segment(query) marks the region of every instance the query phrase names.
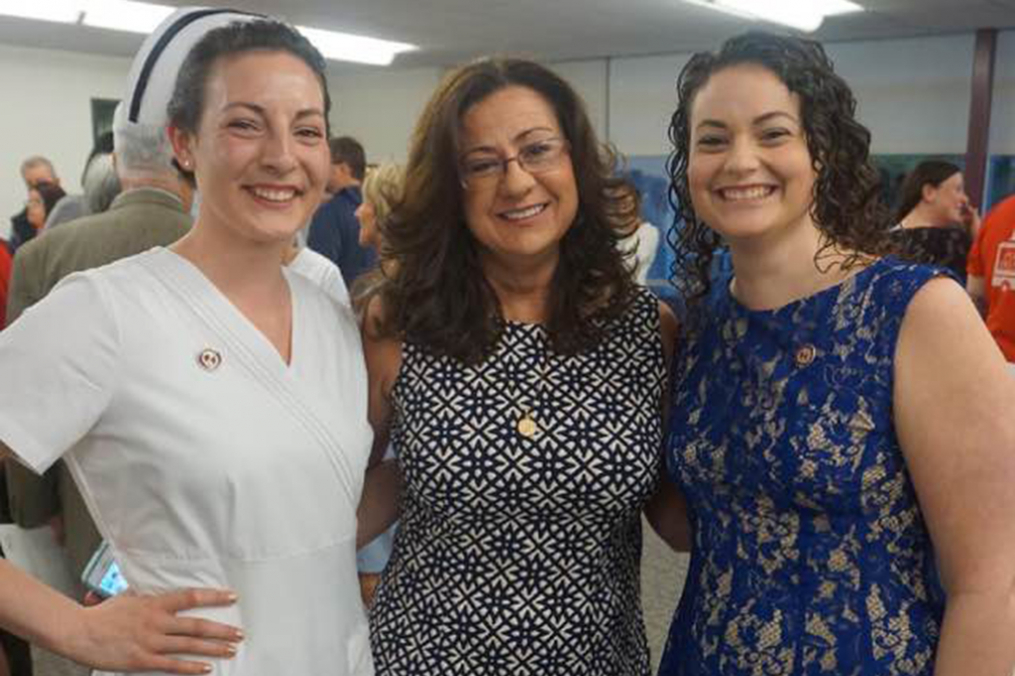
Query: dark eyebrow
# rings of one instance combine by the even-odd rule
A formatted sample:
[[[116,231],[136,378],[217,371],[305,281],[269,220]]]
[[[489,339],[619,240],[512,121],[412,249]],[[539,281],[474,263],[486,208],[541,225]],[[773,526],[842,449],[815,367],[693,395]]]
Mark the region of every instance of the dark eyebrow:
[[[557,130],[549,127],[536,126],[525,130],[515,136],[513,141],[517,143],[524,142],[526,138],[535,133],[540,132],[548,132],[552,134],[563,134]],[[498,151],[493,146],[485,145],[478,145],[464,151],[462,154],[463,157],[472,153],[481,152],[495,153]]]
[[[260,116],[264,117],[266,112],[264,107],[253,103],[240,101],[229,103],[222,110],[227,111],[236,108],[243,108],[248,109]],[[307,108],[299,111],[296,115],[297,120],[313,116],[325,117],[322,110],[315,108]]]
[[[766,113],[754,119],[753,124],[758,125],[771,121],[776,118],[782,117],[786,118],[796,124],[800,121],[794,116],[787,112],[781,111],[771,111],[773,112]]]
[[[557,131],[548,127],[534,127],[524,131],[516,136],[514,140],[517,141],[523,141],[527,137],[537,132],[547,132],[554,133]]]
[[[695,128],[696,130],[705,127],[710,127],[720,129],[725,129],[729,126],[720,121],[716,120],[706,119],[699,123]]]
[[[783,111],[771,111],[754,118],[752,125],[757,126],[771,121],[776,118],[785,118],[799,125],[799,120],[794,116],[787,112]],[[705,119],[696,126],[696,130],[702,127],[708,127],[720,129],[727,129],[728,125],[721,121],[710,119]]]

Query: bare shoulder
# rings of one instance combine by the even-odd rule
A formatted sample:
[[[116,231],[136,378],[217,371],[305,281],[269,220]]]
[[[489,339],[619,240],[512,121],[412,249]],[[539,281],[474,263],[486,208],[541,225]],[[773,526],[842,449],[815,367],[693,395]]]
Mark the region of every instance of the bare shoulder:
[[[943,278],[928,281],[914,296],[905,313],[895,353],[893,396],[893,417],[899,442],[934,544],[946,588],[951,592],[984,588],[1002,578],[1008,590],[1015,553],[1015,493],[1010,489],[1015,482],[1015,418],[1009,414],[1015,406],[1015,382],[999,350],[963,289],[951,279]]]
[[[1015,441],[1015,423],[1008,413],[1015,404],[1015,380],[1009,373],[1005,360],[965,290],[951,279],[939,278],[930,281],[916,293],[905,313],[898,341],[895,362],[895,394],[894,407],[897,417],[918,417],[925,429],[941,427],[940,435],[962,434],[967,443],[985,431],[995,438]]]
[[[363,344],[372,390],[378,389],[386,396],[390,390],[401,366],[402,342],[400,338],[389,331],[387,327],[387,316],[381,295],[374,295],[367,302],[364,308],[361,329]]]

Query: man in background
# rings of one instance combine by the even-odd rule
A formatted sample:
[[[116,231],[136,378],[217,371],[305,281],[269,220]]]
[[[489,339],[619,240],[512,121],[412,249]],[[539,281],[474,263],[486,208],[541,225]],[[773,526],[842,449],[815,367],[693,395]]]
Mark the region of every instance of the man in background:
[[[332,170],[327,190],[332,197],[317,210],[310,225],[307,243],[309,248],[325,256],[337,265],[348,289],[358,276],[374,266],[376,258],[373,250],[359,245],[359,223],[354,214],[362,202],[361,187],[366,168],[366,160],[363,146],[352,137],[344,136],[330,140]]]
[[[45,183],[59,186],[59,179],[52,164],[47,158],[40,156],[32,156],[23,161],[20,168],[20,172],[26,187],[26,194],[40,184]],[[37,230],[29,223],[27,205],[22,211],[11,217],[11,234],[9,242],[10,253],[14,254],[21,245],[35,237]]]
[[[970,251],[967,269],[967,289],[985,319],[986,325],[1009,363],[1009,367],[1015,374],[1015,195],[1011,195],[994,207],[984,219],[978,235]]]

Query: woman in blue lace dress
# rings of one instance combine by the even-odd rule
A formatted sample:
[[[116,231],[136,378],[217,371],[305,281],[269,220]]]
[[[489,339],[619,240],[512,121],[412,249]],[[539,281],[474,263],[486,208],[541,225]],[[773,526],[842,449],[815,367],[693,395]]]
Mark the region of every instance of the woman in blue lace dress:
[[[855,119],[855,98],[816,42],[750,32],[726,42],[718,53],[695,54],[681,74],[670,133],[676,149],[669,168],[686,225],[676,246],[692,302],[688,327],[674,364],[668,457],[669,473],[689,504],[694,544],[689,578],[673,624],[660,673],[666,675],[1008,675],[1015,666],[1015,385],[964,291],[944,270],[884,258],[886,221],[877,202],[876,175],[868,162],[869,134]],[[732,252],[733,278],[710,289],[707,273],[711,252],[724,242]]]

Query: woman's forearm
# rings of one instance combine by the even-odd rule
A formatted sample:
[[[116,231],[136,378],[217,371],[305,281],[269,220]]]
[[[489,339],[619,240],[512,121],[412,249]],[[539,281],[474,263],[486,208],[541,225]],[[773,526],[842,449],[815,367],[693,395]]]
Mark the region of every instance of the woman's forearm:
[[[357,534],[357,548],[361,548],[386,531],[397,520],[399,496],[402,488],[402,477],[396,460],[386,460],[370,468],[366,474],[363,492],[357,512],[358,523]]]
[[[667,478],[663,477],[656,492],[646,505],[644,509],[645,516],[652,527],[656,532],[675,552],[689,552],[692,546],[693,538],[686,501],[676,488]]]
[[[76,624],[80,622],[80,605],[38,581],[4,560],[0,558],[0,626],[36,645],[59,654],[67,655]]]
[[[935,676],[1011,676],[1015,670],[1015,589],[1009,586],[995,590],[949,594],[942,632],[937,652]]]

